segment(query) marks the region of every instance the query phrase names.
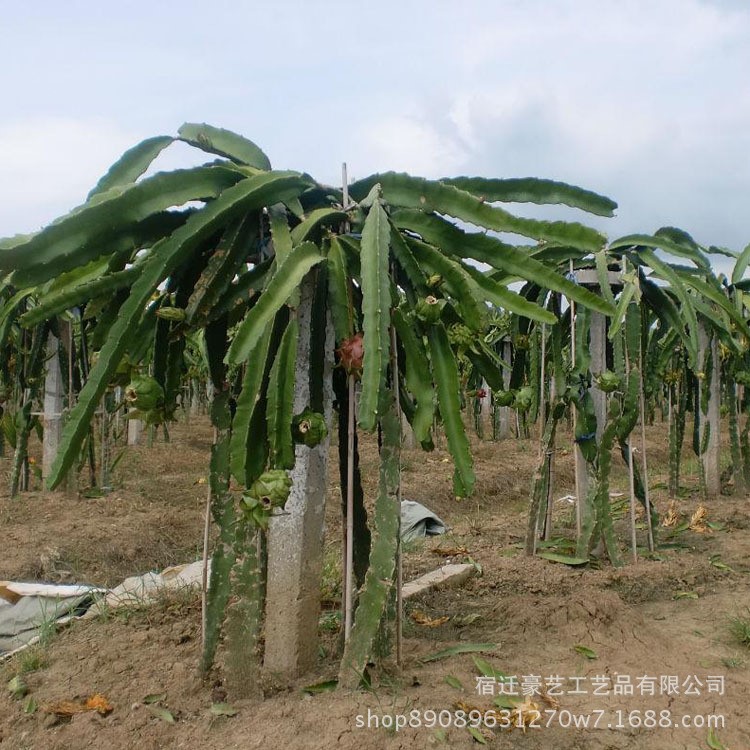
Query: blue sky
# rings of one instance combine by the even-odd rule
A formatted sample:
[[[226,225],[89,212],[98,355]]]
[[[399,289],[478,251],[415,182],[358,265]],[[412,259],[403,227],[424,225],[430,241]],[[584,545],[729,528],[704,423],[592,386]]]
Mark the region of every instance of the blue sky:
[[[0,236],[33,231],[82,201],[90,187],[123,150],[151,134],[174,133],[183,121],[204,121],[241,132],[265,149],[275,167],[301,169],[326,182],[337,182],[344,159],[355,178],[388,168],[431,177],[461,174],[514,177],[530,175],[565,180],[609,195],[620,203],[616,220],[590,220],[613,237],[674,224],[692,233],[699,242],[743,249],[750,237],[750,3],[727,0],[497,0],[493,2],[383,0],[379,3],[319,2],[132,1],[127,3],[40,0],[5,4],[0,22],[2,113],[0,120]],[[187,148],[173,147],[158,162],[162,169],[197,160]],[[580,218],[554,209],[545,216]]]

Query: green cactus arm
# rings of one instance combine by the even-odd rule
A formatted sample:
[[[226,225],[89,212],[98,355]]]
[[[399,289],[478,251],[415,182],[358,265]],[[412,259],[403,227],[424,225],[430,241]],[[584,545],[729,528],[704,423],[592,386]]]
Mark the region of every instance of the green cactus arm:
[[[499,179],[460,176],[453,178],[443,178],[439,181],[481,197],[486,202],[532,203],[541,205],[546,204],[562,204],[601,216],[612,217],[618,204],[605,196],[565,183],[541,178],[515,178]]]
[[[390,308],[391,302],[389,269],[389,248],[390,232],[388,218],[380,200],[376,200],[370,209],[364,225],[361,243],[361,269],[364,347],[364,355],[361,398],[358,416],[359,427],[366,430],[373,430],[377,424],[385,382],[385,375],[390,351],[389,332]]]
[[[587,251],[596,251],[606,243],[605,237],[595,230],[577,223],[559,222],[548,222],[516,217],[503,209],[485,202],[470,193],[447,184],[410,176],[406,174],[390,172],[372,176],[351,186],[350,193],[357,201],[365,196],[371,187],[378,182],[381,186],[385,200],[393,206],[418,209],[452,217],[493,231],[514,233],[537,240],[564,244]]]
[[[137,323],[140,319],[153,292],[158,286],[192,249],[242,212],[256,208],[302,189],[304,185],[296,173],[265,173],[246,179],[226,191],[200,211],[192,215],[183,226],[154,248],[139,277],[134,283],[129,296],[120,309],[117,317],[101,350],[99,360],[93,369],[65,426],[59,450],[52,468],[49,485],[52,489],[61,481],[74,461],[97,405],[130,342]]]
[[[615,310],[606,300],[563,276],[525,251],[486,234],[466,232],[438,216],[426,214],[420,211],[396,211],[392,217],[396,226],[416,232],[426,241],[445,252],[460,258],[471,258],[486,263],[512,276],[531,281],[544,288],[561,293],[581,304],[606,315],[611,315]]]
[[[31,327],[62,313],[67,310],[79,304],[101,296],[108,296],[117,291],[132,286],[140,271],[139,267],[133,267],[122,271],[105,275],[97,279],[64,289],[53,295],[43,297],[42,301],[37,306],[30,309],[20,317],[19,322],[26,327]]]
[[[257,407],[257,402],[267,364],[272,329],[270,325],[264,332],[256,346],[248,357],[241,390],[237,400],[230,445],[230,458],[231,473],[238,483],[248,487],[252,480],[247,474],[247,465],[248,441],[259,439],[257,435],[253,436],[251,431],[253,414]]]
[[[260,687],[260,664],[259,643],[263,612],[263,572],[258,556],[259,535],[265,533],[247,517],[239,518],[234,541],[235,562],[231,574],[232,601],[227,606],[224,627],[226,640],[227,662],[227,684],[233,695],[246,697],[258,694]]]
[[[212,446],[209,473],[209,484],[211,500],[210,511],[219,532],[211,559],[211,572],[207,591],[201,664],[201,671],[206,674],[213,663],[227,606],[231,593],[231,572],[235,561],[234,536],[235,516],[234,503],[228,489],[230,451],[229,446],[230,425],[229,392],[216,392],[211,407],[211,420],[216,432],[216,440]]]
[[[237,305],[246,303],[253,292],[261,290],[265,285],[272,273],[273,259],[268,259],[239,275],[228,287],[224,293],[218,300],[208,316],[209,321],[228,313]]]
[[[416,440],[421,443],[429,442],[434,419],[435,405],[435,393],[432,381],[428,357],[421,336],[418,337],[413,326],[404,316],[402,310],[396,309],[393,315],[393,323],[406,355],[405,370],[405,379],[407,387],[416,400],[416,408],[411,423]]]
[[[636,247],[641,251],[647,248],[660,249],[677,256],[690,259],[700,268],[706,271],[710,271],[710,262],[703,253],[699,250],[697,245],[688,245],[676,242],[665,236],[656,236],[641,234],[633,234],[616,239],[608,245],[610,251],[621,250],[625,248]]]
[[[329,208],[319,208],[310,212],[308,216],[298,225],[291,232],[291,238],[294,246],[306,241],[314,241],[318,239],[316,232],[320,227],[340,224],[347,219],[347,214],[341,210]]]
[[[304,277],[311,268],[323,259],[314,243],[306,242],[292,249],[289,255],[277,269],[261,294],[259,300],[250,310],[241,324],[229,350],[228,357],[229,362],[238,364],[246,359],[257,343],[266,327],[272,320],[278,310],[283,306],[298,287]]]
[[[400,455],[401,427],[392,393],[388,391],[387,404],[381,417],[383,433],[383,443],[380,462],[379,489],[374,511],[374,530],[368,568],[357,608],[353,627],[342,658],[339,676],[339,687],[351,689],[357,688],[364,677],[365,668],[372,654],[373,647],[393,584],[400,523],[400,510],[398,500],[398,491],[400,480]]]
[[[463,323],[473,330],[478,331],[484,327],[487,315],[487,308],[483,301],[484,296],[475,280],[461,264],[443,254],[435,248],[419,240],[409,238],[407,242],[416,260],[427,273],[440,275],[445,289],[455,301],[460,310]]]
[[[294,465],[295,457],[291,426],[292,426],[297,345],[299,336],[299,323],[294,317],[289,323],[283,335],[270,372],[268,391],[267,418],[271,465],[275,468],[291,469]]]
[[[186,123],[180,127],[178,134],[179,139],[193,146],[210,153],[227,158],[235,162],[266,171],[271,169],[270,161],[264,152],[252,141],[231,131],[214,127],[208,124]]]
[[[657,257],[653,251],[647,248],[639,248],[638,257],[644,262],[660,277],[669,283],[671,292],[675,295],[680,303],[679,317],[683,322],[679,325],[683,329],[687,323],[687,335],[690,342],[689,354],[695,352],[696,356],[693,362],[697,360],[698,342],[698,323],[694,307],[685,286],[670,265]]]
[[[460,411],[460,389],[458,367],[444,326],[440,323],[429,328],[428,335],[433,375],[437,391],[439,409],[445,430],[449,448],[455,464],[454,483],[454,491],[457,496],[467,496],[471,494],[475,481],[470,447],[465,431]]]
[[[36,284],[90,261],[105,252],[110,242],[153,215],[189,201],[217,197],[225,190],[242,180],[242,175],[228,167],[212,166],[157,174],[133,185],[113,188],[96,196],[88,203],[48,226],[25,242],[0,251],[0,268],[14,271],[14,280],[18,285]],[[113,228],[113,216],[116,223]]]
[[[117,162],[113,164],[88,195],[89,200],[95,195],[105,192],[111,188],[134,183],[148,168],[160,153],[175,140],[170,136],[156,136],[144,140],[124,153]]]
[[[278,266],[284,261],[291,251],[293,246],[293,242],[289,226],[286,206],[283,204],[277,204],[269,208],[269,221],[274,250],[274,255]]]
[[[193,288],[185,309],[188,323],[193,324],[199,319],[206,319],[216,306],[216,302],[227,290],[237,273],[242,270],[245,262],[258,235],[258,220],[257,213],[249,213],[237,219],[227,226],[217,246]]]
[[[346,257],[337,237],[332,236],[326,257],[326,262],[328,270],[328,293],[329,307],[334,328],[336,341],[338,343],[354,335],[356,326],[355,312],[351,293],[351,288],[346,265]]]
[[[418,263],[410,247],[402,234],[395,225],[392,224],[391,231],[391,245],[394,257],[406,276],[412,288],[406,292],[412,291],[417,296],[421,297],[427,295],[427,288],[425,275]]]
[[[487,301],[505,310],[541,323],[553,324],[558,320],[553,313],[543,308],[538,304],[511,290],[500,284],[484,272],[467,264],[461,264],[464,269],[474,280],[481,291],[483,298]]]

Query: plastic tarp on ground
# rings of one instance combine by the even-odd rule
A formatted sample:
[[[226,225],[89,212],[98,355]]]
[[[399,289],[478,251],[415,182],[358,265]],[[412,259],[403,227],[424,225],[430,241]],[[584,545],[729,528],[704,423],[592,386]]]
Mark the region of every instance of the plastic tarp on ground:
[[[401,504],[401,539],[406,542],[422,537],[445,534],[447,530],[446,524],[435,514],[423,505],[417,502],[404,499]]]
[[[35,641],[44,633],[45,628],[62,625],[73,619],[95,616],[100,613],[126,606],[136,606],[146,604],[162,592],[187,587],[200,587],[202,580],[202,560],[188,564],[170,567],[159,573],[150,573],[129,578],[112,590],[83,585],[62,585],[0,581],[0,659],[6,658]]]
[[[5,656],[29,644],[39,638],[46,628],[79,616],[85,612],[93,601],[95,596],[105,590],[89,586],[25,583],[0,581],[0,657]]]
[[[159,573],[153,572],[129,578],[112,590],[83,585],[62,585],[0,581],[0,659],[4,659],[37,640],[47,628],[66,623],[73,619],[92,616],[120,607],[146,604],[162,592],[187,587],[202,587],[203,565],[201,560],[192,563],[171,567]],[[445,533],[447,528],[444,522],[434,513],[418,502],[403,499],[401,506],[401,538],[405,541]]]

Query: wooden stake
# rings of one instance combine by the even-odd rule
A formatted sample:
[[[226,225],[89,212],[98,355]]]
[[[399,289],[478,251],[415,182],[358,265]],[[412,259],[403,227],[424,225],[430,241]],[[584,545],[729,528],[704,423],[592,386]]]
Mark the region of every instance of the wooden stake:
[[[348,421],[348,445],[346,519],[345,554],[345,565],[343,573],[344,613],[344,637],[346,643],[349,639],[352,627],[353,613],[353,550],[354,524],[353,520],[354,512],[354,449],[355,427],[355,379],[351,373],[348,377],[348,398],[349,402]]]
[[[208,481],[205,511],[203,543],[202,574],[201,603],[202,607],[201,612],[201,621],[202,625],[201,634],[201,651],[205,652],[207,625],[207,611],[208,575],[209,545],[210,535],[212,494],[211,489],[211,482]],[[213,444],[215,445],[218,439],[218,431],[215,426],[213,429]]]
[[[634,459],[632,444],[628,442],[629,459],[628,463],[629,475],[630,508],[631,542],[632,554],[634,563],[638,563],[637,546],[636,521],[636,502],[634,480],[634,467],[633,463]]]
[[[645,401],[643,371],[644,359],[641,345],[641,367],[639,371],[639,402],[641,429],[642,474],[642,480],[644,491],[646,521],[648,536],[648,548],[650,552],[654,552],[654,541],[651,511],[650,494],[648,474],[646,443],[645,408]],[[671,386],[669,392],[670,399],[669,408],[671,417]]]
[[[396,557],[396,612],[395,619],[396,641],[396,659],[398,667],[402,667],[403,615],[403,599],[402,595],[403,579],[403,572],[401,548],[401,454],[399,449],[399,458],[398,467],[399,475],[396,496],[398,519]],[[391,337],[391,351],[392,387],[395,393],[395,407],[398,418],[399,426],[402,422],[402,418],[399,395],[398,366],[398,354],[395,327],[391,325],[390,333]],[[401,431],[401,443],[403,440],[403,432]]]
[[[546,324],[542,322],[541,331],[541,357],[540,380],[539,415],[539,439],[541,444],[544,433],[544,426],[546,422],[546,417],[545,413],[546,405],[545,399],[546,393],[545,383],[546,373]]]
[[[355,379],[351,373],[348,377],[348,442],[347,447],[348,459],[347,464],[346,527],[344,543],[344,569],[342,575],[342,584],[344,604],[344,638],[345,644],[349,639],[353,623],[354,553],[354,465],[355,443]],[[342,162],[342,190],[343,210],[347,209],[349,202],[347,163]],[[348,231],[348,223],[344,223],[341,230]]]
[[[574,449],[576,509],[576,538],[580,539],[582,529],[581,506],[581,494],[583,490],[581,479],[581,472],[582,470],[580,449],[576,443]],[[571,363],[575,368],[576,350],[575,300],[569,300],[570,312]],[[573,407],[572,416],[572,423],[574,434],[577,426],[577,412]],[[570,274],[573,274],[573,260],[571,259],[569,263]]]

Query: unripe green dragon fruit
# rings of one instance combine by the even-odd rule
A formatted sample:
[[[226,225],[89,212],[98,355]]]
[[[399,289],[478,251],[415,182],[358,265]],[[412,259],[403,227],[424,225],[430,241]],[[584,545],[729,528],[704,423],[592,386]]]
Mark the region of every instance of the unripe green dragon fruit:
[[[514,392],[509,390],[504,391],[499,391],[493,392],[493,398],[498,406],[503,407],[509,407],[513,404],[514,398]]]
[[[257,501],[265,508],[283,507],[289,497],[292,481],[287,472],[281,469],[273,469],[263,473],[252,485],[247,492],[247,497]]]
[[[325,419],[323,415],[308,408],[293,418],[292,427],[292,431],[295,442],[303,444],[311,448],[316,446],[324,440],[328,433]]]
[[[131,381],[125,388],[125,399],[131,407],[138,409],[139,411],[146,412],[156,409],[164,403],[164,392],[162,387],[153,377],[147,376],[138,376]]]
[[[474,335],[468,327],[460,323],[453,323],[447,330],[449,341],[454,345],[464,349],[470,349],[474,342]]]
[[[520,412],[528,411],[531,407],[533,396],[533,389],[527,386],[516,391],[515,394],[513,404],[514,408]]]
[[[443,281],[442,275],[438,274],[432,274],[427,280],[427,286],[430,288],[434,288],[439,286]]]
[[[595,377],[595,381],[600,390],[606,393],[611,393],[617,390],[621,384],[621,379],[617,374],[611,371],[605,370]]]
[[[530,347],[530,339],[528,335],[524,334],[519,334],[513,338],[513,344],[516,349],[521,350],[528,350]]]
[[[415,307],[415,313],[417,318],[428,324],[433,324],[438,321],[446,303],[446,299],[439,299],[432,295],[428,296],[418,301]]]
[[[186,318],[187,313],[184,309],[177,307],[161,307],[156,312],[156,316],[163,319],[179,322],[184,321]]]

